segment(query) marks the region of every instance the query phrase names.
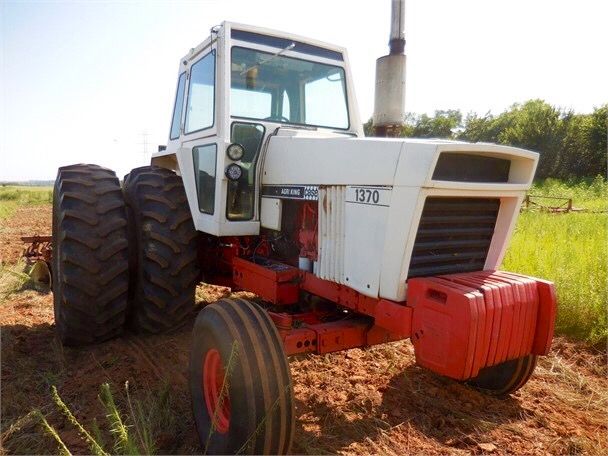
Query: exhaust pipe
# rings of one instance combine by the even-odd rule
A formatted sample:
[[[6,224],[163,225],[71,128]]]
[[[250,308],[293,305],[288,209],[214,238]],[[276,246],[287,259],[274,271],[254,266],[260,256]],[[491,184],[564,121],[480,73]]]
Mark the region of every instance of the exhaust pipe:
[[[376,66],[375,101],[374,107],[373,122],[374,135],[387,137],[398,136],[400,128],[405,123],[405,87],[406,57],[404,53],[405,43],[405,0],[391,0],[391,26],[389,44],[389,54],[377,59]]]

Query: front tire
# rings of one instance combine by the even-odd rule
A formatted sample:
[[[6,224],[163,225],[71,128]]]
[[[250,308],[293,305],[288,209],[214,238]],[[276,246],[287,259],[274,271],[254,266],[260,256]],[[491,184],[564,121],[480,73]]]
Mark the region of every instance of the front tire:
[[[137,332],[160,333],[181,325],[194,308],[195,300],[195,289],[199,279],[197,232],[194,227],[181,177],[167,169],[151,166],[144,166],[133,170],[125,177],[123,190],[128,209],[131,246],[130,314],[129,318],[131,325]]]
[[[525,385],[530,378],[536,366],[537,356],[531,354],[517,359],[504,362],[495,366],[488,367],[481,369],[478,376],[468,381],[469,384],[486,393],[497,396],[506,396],[516,391]]]
[[[276,328],[266,312],[256,304],[242,299],[236,298],[221,300],[204,308],[199,314],[194,325],[190,364],[190,386],[194,416],[202,448],[205,454],[285,454],[289,452],[294,432],[295,420],[291,379],[288,363]]]
[[[98,343],[122,334],[126,315],[128,284],[128,249],[126,212],[119,181],[113,171],[94,165],[79,164],[59,168],[53,192],[53,229],[52,282],[56,328],[63,344],[73,346]]]

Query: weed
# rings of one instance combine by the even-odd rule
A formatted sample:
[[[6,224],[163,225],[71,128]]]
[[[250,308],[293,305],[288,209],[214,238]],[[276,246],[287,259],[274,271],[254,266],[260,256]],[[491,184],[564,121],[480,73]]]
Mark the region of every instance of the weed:
[[[207,454],[208,447],[212,436],[216,430],[216,425],[218,418],[218,412],[222,409],[224,400],[228,397],[229,381],[236,364],[239,355],[238,344],[236,340],[235,340],[232,345],[230,354],[224,370],[224,376],[221,387],[219,400],[214,411],[212,419],[212,425],[209,431],[204,450],[204,454]]]
[[[269,416],[275,411],[279,404],[280,396],[275,399],[275,400],[268,410],[266,410],[265,414],[260,421],[257,426],[255,430],[248,438],[235,454],[242,454],[243,451],[245,451],[250,443],[264,428]],[[287,385],[281,394],[286,396],[291,394],[291,390],[289,385]]]
[[[144,412],[141,402],[137,403],[136,407],[134,407],[130,397],[128,380],[125,384],[126,397],[130,412],[134,422],[134,426],[141,446],[144,450],[144,454],[151,454],[155,453],[155,445],[151,433],[152,433],[153,425],[152,421],[154,417]],[[160,396],[160,402],[163,404],[167,402],[168,396],[168,390],[166,387]],[[166,406],[166,410],[170,410],[170,408]]]
[[[59,454],[63,456],[71,456],[71,453],[65,444],[62,440],[57,432],[48,422],[45,416],[38,410],[33,411],[39,419],[45,432],[51,436],[58,444]]]
[[[81,438],[89,445],[92,454],[99,456],[107,456],[112,453],[129,455],[152,454],[156,453],[155,437],[158,432],[170,423],[163,419],[171,412],[168,387],[155,396],[156,400],[152,400],[152,393],[142,401],[138,400],[133,401],[130,396],[128,383],[125,383],[125,388],[129,414],[122,414],[116,403],[109,384],[105,383],[100,386],[99,400],[105,408],[112,444],[112,450],[108,452],[104,433],[95,419],[92,423],[90,433],[77,419],[59,395],[55,386],[51,388],[53,402],[58,411],[67,418],[68,422],[76,428]],[[38,418],[46,434],[52,437],[57,444],[61,454],[72,454],[57,431],[48,422],[45,416],[37,409],[14,423],[3,438],[17,431],[33,416]],[[134,437],[131,431],[134,427],[136,436]]]
[[[99,397],[106,410],[106,416],[110,424],[110,431],[114,437],[114,449],[116,453],[127,454],[141,454],[135,443],[129,433],[128,427],[124,422],[118,409],[115,403],[108,383],[104,383],[101,387],[101,392]]]
[[[83,426],[75,417],[59,395],[55,386],[52,386],[52,396],[55,404],[58,409],[78,431],[81,436],[90,446],[93,454],[100,456],[107,456],[108,454]],[[62,443],[58,435],[54,438],[61,444]]]

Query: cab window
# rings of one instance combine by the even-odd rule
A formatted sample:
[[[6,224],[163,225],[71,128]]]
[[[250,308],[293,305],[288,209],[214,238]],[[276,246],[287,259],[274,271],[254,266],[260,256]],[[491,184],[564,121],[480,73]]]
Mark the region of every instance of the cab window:
[[[261,120],[270,120],[274,122],[306,125],[338,129],[349,129],[349,123],[346,92],[345,71],[341,66],[322,63],[249,49],[234,46],[231,51],[231,73],[230,112],[233,117]]]
[[[193,148],[193,160],[198,198],[199,206],[199,210],[204,213],[210,214],[214,214],[215,191],[216,171],[217,149],[216,144],[198,146]]]
[[[265,130],[261,124],[256,124],[241,122],[236,122],[232,124],[231,135],[231,142],[241,144],[244,149],[244,154],[242,158],[238,163],[241,167],[243,171],[242,177],[237,181],[228,181],[227,207],[227,218],[232,221],[238,221],[251,220],[254,214],[255,188],[255,171],[260,149],[263,141]]]
[[[185,122],[185,132],[186,134],[205,129],[214,125],[215,83],[215,51],[213,51],[191,66],[189,89]]]
[[[180,132],[182,112],[183,103],[185,88],[186,74],[184,71],[179,77],[177,90],[173,113],[171,128],[170,133],[170,140],[173,140],[179,138]]]

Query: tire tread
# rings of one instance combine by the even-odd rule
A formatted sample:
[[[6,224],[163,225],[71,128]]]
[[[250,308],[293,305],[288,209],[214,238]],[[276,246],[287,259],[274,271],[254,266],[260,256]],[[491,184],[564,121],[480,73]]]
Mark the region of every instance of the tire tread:
[[[181,325],[190,312],[194,310],[195,292],[199,271],[197,260],[198,238],[186,200],[185,190],[181,178],[172,171],[151,165],[133,169],[124,179],[123,191],[131,220],[131,275],[130,318],[131,326],[137,331],[153,333],[165,332]]]
[[[66,345],[81,345],[105,341],[122,333],[127,309],[128,267],[128,249],[125,206],[120,189],[120,184],[113,171],[92,164],[78,164],[59,168],[53,195],[53,289],[56,325],[62,342]]]

